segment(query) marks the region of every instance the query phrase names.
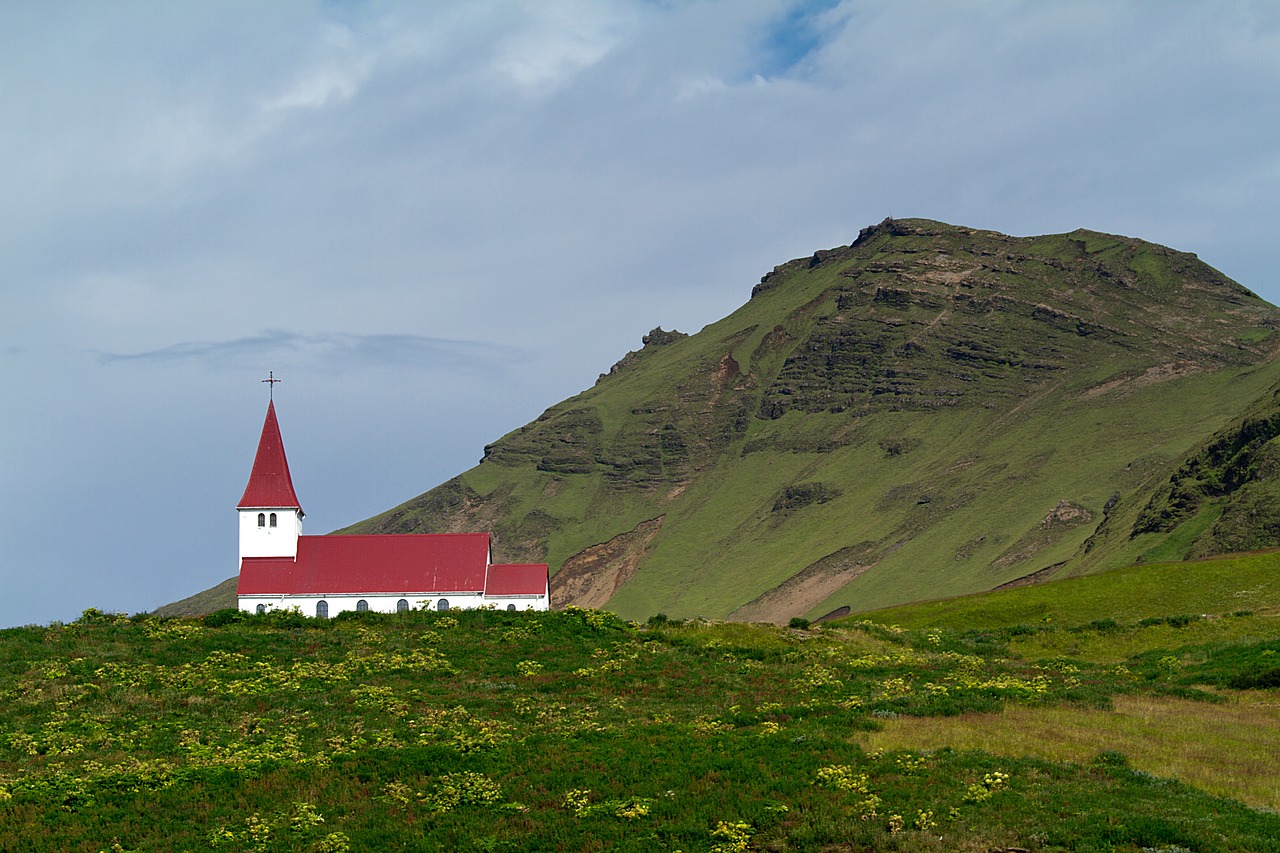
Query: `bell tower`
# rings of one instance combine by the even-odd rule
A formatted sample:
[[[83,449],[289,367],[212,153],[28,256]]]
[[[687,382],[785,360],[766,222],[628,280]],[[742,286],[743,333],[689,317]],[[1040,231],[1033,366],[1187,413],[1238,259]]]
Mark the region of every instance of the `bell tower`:
[[[304,515],[294,490],[272,398],[269,405],[248,484],[237,506],[239,518],[239,553],[241,560],[247,557],[286,557],[295,559]],[[267,382],[279,382],[272,377]]]

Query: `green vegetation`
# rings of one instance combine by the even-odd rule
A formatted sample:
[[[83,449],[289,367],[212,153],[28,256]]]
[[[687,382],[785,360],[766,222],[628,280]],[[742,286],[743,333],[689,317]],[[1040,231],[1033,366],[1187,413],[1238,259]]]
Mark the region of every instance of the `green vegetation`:
[[[1241,555],[1191,562],[1136,565],[1096,575],[966,597],[922,603],[872,612],[866,618],[910,628],[941,627],[996,629],[1017,628],[1019,634],[1032,634],[1059,626],[1082,625],[1106,619],[1130,624],[1154,617],[1163,625],[1165,617],[1177,614],[1217,614],[1249,611],[1251,615],[1280,611],[1280,551],[1265,554]]]
[[[1280,851],[1280,791],[1274,781],[1280,594],[1273,586],[1277,555],[1164,567],[1148,566],[1067,581],[893,612],[897,625],[866,621],[788,627],[653,618],[641,626],[599,611],[349,614],[323,621],[285,612],[255,616],[224,610],[199,621],[86,612],[77,623],[0,630],[0,822],[7,851],[183,850],[274,851],[410,850],[825,851],[834,850]],[[1074,655],[1039,645],[1048,637],[1081,643]]]
[[[1000,755],[1085,763],[1103,751],[1120,752],[1137,772],[1180,779],[1214,793],[1273,810],[1280,806],[1280,782],[1273,772],[1274,758],[1280,747],[1280,605],[1280,552],[1174,564],[1137,566],[1083,578],[880,611],[870,617],[902,626],[948,625],[970,639],[1002,645],[1016,658],[1065,668],[1106,666],[1148,685],[1163,684],[1164,695],[1135,693],[1113,696],[1110,705],[1100,708],[1045,704],[957,718],[899,718],[860,739],[865,749],[981,749]]]
[[[739,311],[689,337],[656,329],[594,386],[490,445],[480,466],[348,532],[494,531],[497,559],[548,561],[559,601],[608,608],[635,620],[657,613],[787,623],[791,617],[817,619],[844,606],[859,612],[933,596],[952,596],[988,590],[1030,575],[1066,577],[1151,561],[1270,546],[1280,541],[1280,454],[1270,444],[1280,421],[1280,367],[1269,346],[1280,312],[1190,255],[1129,238],[1087,231],[1025,239],[922,220],[885,221],[845,246],[781,265],[763,279]]]

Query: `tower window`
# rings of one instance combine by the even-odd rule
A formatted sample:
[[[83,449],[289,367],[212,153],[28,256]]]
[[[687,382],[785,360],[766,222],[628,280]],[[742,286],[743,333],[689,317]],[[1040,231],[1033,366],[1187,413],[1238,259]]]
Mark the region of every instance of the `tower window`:
[[[362,599],[357,602],[356,608],[357,612],[366,612],[369,610],[369,606],[367,600]]]
[[[262,615],[266,612],[265,604],[259,603],[256,607],[256,615]]]
[[[264,513],[259,513],[257,519],[257,526],[260,528],[265,527],[266,521],[266,517]]]
[[[324,600],[317,601],[316,610],[316,616],[319,618],[328,618],[329,612],[328,602]]]
[[[437,604],[437,611],[447,611],[449,608],[449,603],[447,599],[441,598]]]
[[[515,611],[517,606],[513,603],[507,605],[507,611]]]
[[[274,512],[270,514],[269,525],[272,529],[273,528],[277,527],[277,514]]]
[[[396,606],[397,612],[407,612],[409,609],[409,605],[406,599],[398,599]]]

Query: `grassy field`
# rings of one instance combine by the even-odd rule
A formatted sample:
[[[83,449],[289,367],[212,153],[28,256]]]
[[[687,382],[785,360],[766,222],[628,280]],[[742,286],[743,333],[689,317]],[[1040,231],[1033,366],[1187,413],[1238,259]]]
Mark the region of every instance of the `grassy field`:
[[[909,627],[1011,628],[1017,626],[1082,625],[1101,618],[1127,622],[1176,614],[1220,614],[1246,610],[1258,613],[1280,612],[1280,552],[1247,555],[1234,555],[1201,561],[1135,565],[1085,577],[875,611],[864,615],[878,622]]]
[[[77,623],[0,630],[0,847],[6,851],[314,850],[753,851],[1275,851],[1280,850],[1280,799],[1274,779],[1280,644],[1273,585],[1275,556],[1183,565],[1186,590],[1167,593],[1173,567],[1142,567],[1120,588],[1115,573],[951,603],[970,611],[893,612],[897,626],[861,620],[810,629],[655,618],[641,626],[600,611],[363,614],[322,621],[285,613],[256,617],[225,611],[197,621],[86,612]],[[1053,644],[1058,636],[1081,644],[1075,655]],[[1044,605],[1027,605],[1030,594],[1049,595]]]

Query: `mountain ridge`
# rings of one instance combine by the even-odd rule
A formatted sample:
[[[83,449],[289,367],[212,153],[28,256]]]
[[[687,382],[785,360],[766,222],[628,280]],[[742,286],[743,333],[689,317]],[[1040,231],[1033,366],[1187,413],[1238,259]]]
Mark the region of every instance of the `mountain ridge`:
[[[852,243],[789,261],[764,274],[743,306],[693,335],[656,328],[588,388],[486,446],[480,464],[409,501],[339,532],[382,533],[492,530],[497,560],[550,562],[558,604],[605,606],[633,619],[657,614],[777,621],[872,608],[1114,568],[1143,559],[1176,559],[1244,544],[1258,548],[1245,508],[1228,512],[1224,500],[1252,506],[1272,493],[1267,486],[1218,495],[1193,471],[1171,481],[1220,434],[1242,429],[1241,417],[1268,422],[1280,383],[1280,311],[1192,255],[1133,238],[1080,229],[1066,234],[1019,237],[921,219],[889,219],[862,229]],[[1264,429],[1238,468],[1247,479],[1280,471],[1280,458]],[[1237,529],[1209,536],[1225,516]]]
[[[1132,238],[1087,231],[1023,238],[925,220],[886,219],[845,245],[786,262],[765,275],[741,308],[692,336],[656,329],[593,386],[487,446],[480,465],[407,503],[346,529],[350,532],[419,532],[481,527],[495,530],[495,550],[506,559],[547,559],[563,603],[589,601],[637,618],[657,613],[780,619],[849,605],[855,610],[910,600],[909,587],[957,593],[989,588],[1034,574],[1093,571],[1140,556],[1153,538],[1112,536],[1102,521],[1130,515],[1187,452],[1280,380],[1274,365],[1280,312],[1192,255]],[[1009,447],[1009,437],[1046,446],[1032,454]],[[1070,456],[1088,459],[1086,477],[1070,475]],[[1010,516],[984,533],[983,516]],[[1091,432],[1112,447],[1091,448]]]

